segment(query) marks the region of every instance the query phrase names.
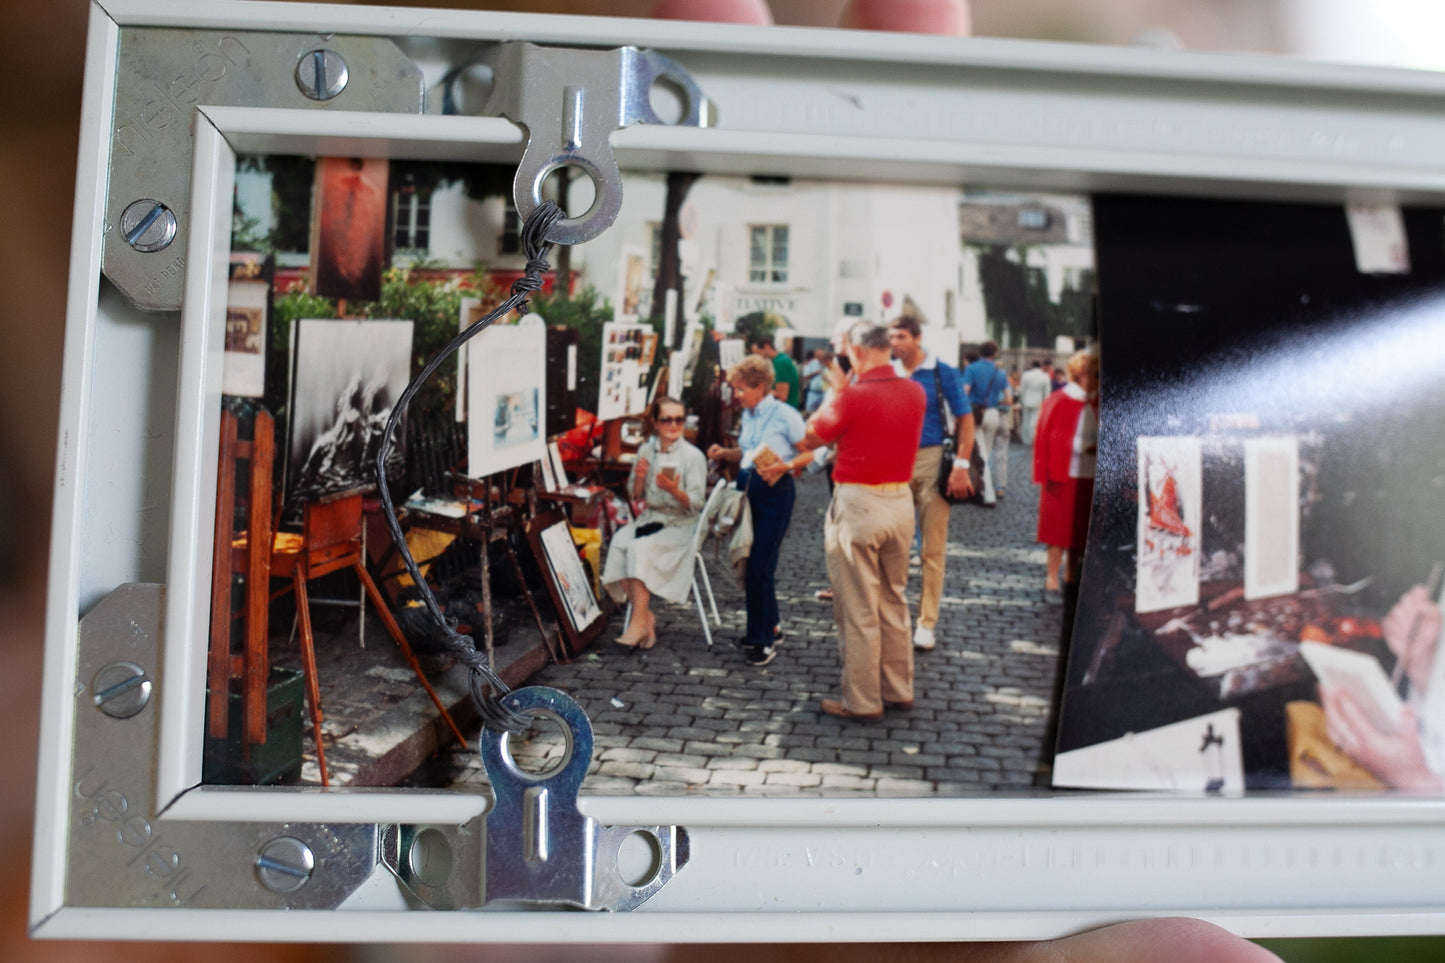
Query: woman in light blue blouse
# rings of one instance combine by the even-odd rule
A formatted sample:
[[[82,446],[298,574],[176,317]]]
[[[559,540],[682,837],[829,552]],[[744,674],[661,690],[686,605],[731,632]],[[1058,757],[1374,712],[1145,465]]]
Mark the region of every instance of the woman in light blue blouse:
[[[767,665],[774,657],[780,619],[776,596],[775,575],[781,544],[789,526],[795,499],[793,472],[812,460],[812,453],[800,454],[795,446],[806,435],[806,425],[798,411],[771,395],[774,379],[772,363],[754,354],[729,369],[728,380],[743,410],[737,448],[710,447],[707,457],[741,464],[736,486],[747,494],[753,529],[753,541],[745,576],[747,631],[738,643],[744,647],[746,660],[753,666]]]

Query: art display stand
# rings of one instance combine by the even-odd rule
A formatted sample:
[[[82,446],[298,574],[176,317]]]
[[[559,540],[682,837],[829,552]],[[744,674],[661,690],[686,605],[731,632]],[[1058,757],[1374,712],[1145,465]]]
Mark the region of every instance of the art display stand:
[[[502,504],[494,504],[491,479],[473,479],[448,473],[446,479],[455,496],[465,507],[459,518],[415,508],[407,509],[411,527],[419,527],[477,541],[481,544],[479,578],[485,617],[482,642],[488,661],[508,685],[518,684],[543,666],[548,659],[559,664],[569,661],[565,646],[547,630],[511,543],[511,537],[521,520],[515,507],[502,500]],[[527,655],[498,670],[495,660],[495,638],[492,610],[490,546],[493,542],[502,544],[542,639],[542,652]]]
[[[404,658],[460,744],[467,745],[463,735],[430,684],[405,637],[365,567],[362,542],[362,494],[356,493],[304,504],[301,533],[274,532],[271,511],[271,466],[274,460],[274,421],[268,413],[258,412],[251,442],[238,439],[236,415],[223,411],[213,567],[211,645],[207,676],[211,697],[207,730],[212,737],[226,737],[226,707],[231,678],[242,678],[243,753],[266,740],[266,681],[269,675],[268,628],[270,602],[289,592],[295,592],[303,669],[322,785],[329,785],[322,733],[322,713],[307,590],[308,582],[344,568],[354,572]],[[233,658],[230,644],[231,576],[238,571],[246,575],[243,655]],[[246,533],[237,538],[231,532],[235,506],[236,461],[247,461],[250,498]],[[290,584],[270,593],[269,584],[272,577],[290,579]]]

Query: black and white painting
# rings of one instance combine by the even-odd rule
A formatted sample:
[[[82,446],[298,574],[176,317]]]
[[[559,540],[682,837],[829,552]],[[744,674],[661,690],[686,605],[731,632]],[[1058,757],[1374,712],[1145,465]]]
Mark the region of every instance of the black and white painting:
[[[391,409],[409,381],[414,322],[404,320],[300,320],[294,325],[291,362],[292,380],[286,488],[288,501],[310,501],[329,495],[366,488],[375,484],[373,464]],[[403,430],[399,427],[387,471],[400,470],[403,463]]]

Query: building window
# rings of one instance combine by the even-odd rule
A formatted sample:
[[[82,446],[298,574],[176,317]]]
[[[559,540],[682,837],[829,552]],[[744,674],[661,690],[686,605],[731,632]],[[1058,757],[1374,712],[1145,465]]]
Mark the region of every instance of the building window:
[[[786,283],[788,279],[788,252],[789,228],[785,225],[755,225],[750,227],[750,262],[749,281],[755,283]]]
[[[1018,211],[1017,220],[1019,228],[1029,230],[1044,230],[1048,228],[1050,223],[1049,211],[1042,208],[1022,208]]]
[[[393,197],[394,247],[399,250],[414,250],[425,251],[429,249],[430,209],[430,197],[419,192],[414,184],[408,183],[400,188]]]
[[[508,199],[505,204],[503,215],[503,225],[499,240],[498,252],[502,255],[514,255],[523,253],[520,236],[521,232],[521,221],[514,203]]]

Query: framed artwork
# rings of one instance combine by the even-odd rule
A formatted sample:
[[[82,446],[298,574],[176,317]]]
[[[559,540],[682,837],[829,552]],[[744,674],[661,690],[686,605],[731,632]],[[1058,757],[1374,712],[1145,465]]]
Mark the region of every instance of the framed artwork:
[[[407,320],[302,320],[294,324],[291,357],[291,400],[287,447],[286,500],[304,501],[369,487],[374,484],[372,465],[393,405],[409,381],[414,322]],[[387,467],[389,473],[402,469],[405,431],[404,423],[398,430]]]
[[[649,324],[612,324],[603,325],[598,417],[604,421],[643,411],[647,404],[648,390],[645,380],[656,351],[658,337]]]
[[[222,393],[229,396],[259,398],[265,394],[265,357],[274,259],[260,254],[244,253],[232,255],[226,303],[225,350],[223,366]]]
[[[513,325],[493,325],[478,335],[467,345],[468,417],[468,475],[480,478],[545,457],[544,406],[546,387],[546,330],[538,315],[530,315]]]
[[[526,534],[536,560],[542,571],[549,595],[557,612],[559,624],[571,655],[579,653],[599,635],[606,622],[605,615],[593,591],[591,575],[579,554],[565,516],[561,511],[553,510],[534,517],[526,523]]]
[[[313,294],[321,296],[354,300],[372,301],[379,299],[386,258],[386,234],[389,164],[386,159],[322,157],[316,163],[310,273]]]

